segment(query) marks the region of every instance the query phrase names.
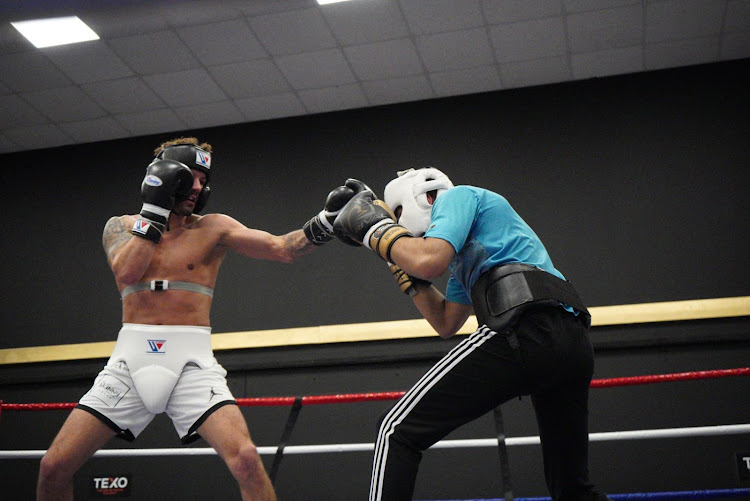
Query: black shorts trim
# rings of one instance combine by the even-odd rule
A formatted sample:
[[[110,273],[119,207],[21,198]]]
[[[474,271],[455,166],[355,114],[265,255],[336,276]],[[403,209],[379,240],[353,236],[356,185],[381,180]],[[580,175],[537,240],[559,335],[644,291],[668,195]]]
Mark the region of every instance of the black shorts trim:
[[[181,438],[182,445],[185,445],[196,441],[201,438],[199,434],[196,431],[205,421],[210,415],[220,408],[226,405],[238,405],[235,400],[226,400],[216,404],[207,410],[189,429],[187,435]]]
[[[130,430],[123,430],[107,417],[98,411],[88,406],[78,403],[75,408],[88,412],[101,421],[114,431],[117,433],[116,437],[130,442],[134,442],[136,438]]]

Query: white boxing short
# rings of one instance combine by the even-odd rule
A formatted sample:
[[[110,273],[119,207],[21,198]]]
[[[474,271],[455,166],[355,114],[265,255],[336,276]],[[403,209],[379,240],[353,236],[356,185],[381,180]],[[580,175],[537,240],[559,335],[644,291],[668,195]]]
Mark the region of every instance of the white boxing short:
[[[118,433],[119,437],[132,441],[140,434],[156,415],[166,411],[183,443],[189,443],[199,438],[196,431],[209,415],[222,406],[236,403],[226,383],[226,370],[216,361],[211,348],[210,327],[131,324],[123,324],[112,354],[91,388],[79,401],[77,408],[90,412]]]

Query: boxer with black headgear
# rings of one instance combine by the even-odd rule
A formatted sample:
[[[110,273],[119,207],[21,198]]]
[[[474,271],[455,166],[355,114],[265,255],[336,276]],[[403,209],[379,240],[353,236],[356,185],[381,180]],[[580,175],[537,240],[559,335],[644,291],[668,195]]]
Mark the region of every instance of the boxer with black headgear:
[[[370,190],[363,183],[350,179],[330,192],[322,209],[299,229],[280,236],[248,227],[226,214],[198,214],[204,207],[210,192],[212,146],[191,137],[172,140],[160,145],[141,182],[141,212],[109,218],[101,241],[122,299],[122,324],[113,352],[88,393],[82,397],[42,459],[36,492],[39,500],[72,498],[73,474],[95,452],[115,436],[133,441],[156,415],[167,412],[183,444],[203,437],[226,463],[239,486],[243,500],[275,500],[275,492],[225,378],[226,372],[214,358],[211,346],[210,310],[218,272],[227,252],[232,251],[249,258],[290,263],[333,238],[332,225],[337,213],[356,193]]]
[[[402,291],[410,293],[415,306],[442,338],[452,337],[474,312],[480,327],[434,366],[400,399],[381,421],[375,446],[369,501],[411,500],[422,452],[460,426],[479,417],[514,397],[531,394],[543,446],[545,480],[554,501],[608,501],[608,497],[589,482],[588,455],[588,393],[595,359],[589,338],[590,314],[575,289],[554,266],[541,240],[500,194],[473,186],[456,186],[440,171],[432,167],[403,171],[385,187],[383,203],[372,192],[357,194],[340,212],[334,224],[335,235],[360,243],[394,266],[394,274]],[[428,282],[449,272],[445,295]]]
[[[210,184],[211,170],[211,149],[210,145],[174,144],[163,148],[157,152],[155,160],[165,159],[177,161],[191,169],[195,169],[204,173],[206,177],[205,182],[199,194],[194,206],[193,213],[200,214],[205,207],[211,192]]]

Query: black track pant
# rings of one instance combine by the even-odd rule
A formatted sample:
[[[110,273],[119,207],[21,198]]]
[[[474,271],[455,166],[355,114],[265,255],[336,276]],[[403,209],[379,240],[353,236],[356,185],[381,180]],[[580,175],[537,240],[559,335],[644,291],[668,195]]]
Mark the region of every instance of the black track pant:
[[[584,322],[562,308],[553,306],[529,310],[524,313],[511,332],[517,337],[520,347],[514,351],[506,333],[496,333],[483,326],[457,346],[422,377],[394,406],[386,415],[380,427],[376,442],[369,501],[411,501],[422,452],[460,426],[481,416],[503,403],[519,395],[531,395],[537,418],[542,444],[546,482],[554,501],[608,499],[594,489],[588,478],[588,394],[594,366],[593,351]]]

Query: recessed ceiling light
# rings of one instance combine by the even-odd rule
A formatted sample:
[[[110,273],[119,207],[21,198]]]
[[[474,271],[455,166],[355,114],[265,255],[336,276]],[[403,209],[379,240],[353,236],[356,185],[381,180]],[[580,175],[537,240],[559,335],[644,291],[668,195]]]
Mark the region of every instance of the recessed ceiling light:
[[[99,36],[76,16],[52,18],[14,22],[10,23],[36,47],[40,48],[99,39]]]
[[[325,5],[329,4],[343,2],[348,1],[350,0],[317,0],[318,4],[321,5]]]

